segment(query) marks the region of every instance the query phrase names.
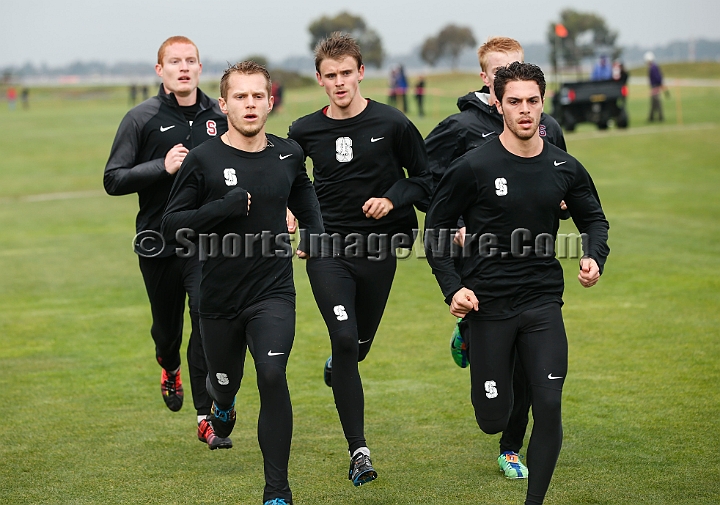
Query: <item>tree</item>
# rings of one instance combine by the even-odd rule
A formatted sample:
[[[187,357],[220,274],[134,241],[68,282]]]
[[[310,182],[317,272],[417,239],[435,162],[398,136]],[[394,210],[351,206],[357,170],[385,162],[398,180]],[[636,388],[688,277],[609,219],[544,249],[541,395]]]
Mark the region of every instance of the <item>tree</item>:
[[[257,54],[252,54],[254,55],[247,56],[244,60],[254,61],[256,63],[265,67],[266,68],[268,68],[269,61],[268,60],[265,56]]]
[[[572,9],[566,9],[561,12],[559,24],[563,25],[567,31],[567,37],[560,38],[556,33],[556,23],[550,23],[547,35],[551,48],[550,59],[556,67],[562,59],[567,66],[578,66],[583,58],[595,56],[597,49],[604,49],[610,51],[610,55],[613,59],[618,57],[622,50],[615,45],[618,33],[609,29],[604,19],[597,14],[579,12]],[[583,42],[587,35],[591,35],[588,42]]]
[[[422,45],[420,55],[422,60],[429,64],[430,66],[434,67],[442,55],[438,39],[437,37],[428,37]]]
[[[443,28],[438,35],[438,41],[442,54],[451,58],[453,70],[457,67],[457,59],[464,48],[475,48],[476,41],[470,28],[451,24]]]
[[[450,24],[445,27],[439,32],[437,36],[432,36],[426,39],[421,49],[421,58],[430,65],[434,66],[438,60],[444,57],[450,58],[453,70],[457,67],[457,59],[464,48],[475,48],[476,41],[470,28]]]
[[[383,50],[382,43],[379,35],[375,30],[368,28],[362,17],[353,15],[347,12],[342,12],[334,17],[324,16],[314,21],[309,25],[308,29],[311,35],[310,49],[314,50],[318,42],[335,32],[342,32],[351,35],[358,43],[362,52],[364,62],[369,65],[373,65],[379,68],[382,64],[385,55]]]

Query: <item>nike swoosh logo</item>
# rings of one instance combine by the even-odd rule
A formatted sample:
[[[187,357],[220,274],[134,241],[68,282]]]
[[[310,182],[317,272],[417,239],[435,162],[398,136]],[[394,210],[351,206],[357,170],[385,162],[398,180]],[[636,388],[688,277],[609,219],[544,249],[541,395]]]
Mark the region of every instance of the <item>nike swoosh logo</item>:
[[[558,162],[559,161],[554,161],[554,164],[556,167],[565,163],[566,163],[566,161]]]
[[[491,135],[496,132],[492,131],[494,132],[484,133],[482,134],[482,138],[485,138]]]
[[[365,341],[360,341],[357,343],[361,344],[364,344],[369,342],[373,339],[369,339]]]
[[[377,142],[378,141],[384,139],[384,137],[381,137],[377,138],[371,137],[371,143]]]
[[[170,125],[172,126],[165,127],[161,126],[160,129],[161,132],[164,132],[175,127],[177,125]]]
[[[285,354],[286,353],[280,352],[276,352],[268,351],[268,356],[276,356]]]
[[[279,159],[282,160],[283,160],[293,155],[291,154],[287,154],[289,155],[279,155]]]
[[[552,373],[548,374],[548,379],[553,380],[557,379],[561,379],[564,377],[558,377],[552,376]]]

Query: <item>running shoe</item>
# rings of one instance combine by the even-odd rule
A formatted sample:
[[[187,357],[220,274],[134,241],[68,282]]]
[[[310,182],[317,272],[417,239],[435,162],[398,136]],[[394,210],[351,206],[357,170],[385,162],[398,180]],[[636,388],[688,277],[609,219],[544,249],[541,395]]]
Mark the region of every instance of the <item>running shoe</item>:
[[[332,387],[331,377],[332,371],[332,356],[330,356],[327,360],[324,366],[324,374],[323,376],[325,384],[329,387]]]
[[[528,478],[528,469],[520,460],[520,456],[514,452],[508,451],[500,454],[498,458],[499,469],[504,473],[506,478],[511,479],[524,479]]]
[[[280,498],[274,498],[276,499],[269,500],[264,502],[264,505],[293,505],[285,500],[286,499]]]
[[[456,364],[460,367],[465,369],[469,364],[468,347],[461,334],[459,324],[462,320],[462,318],[458,318],[451,337],[450,346],[451,355]]]
[[[377,479],[377,473],[374,469],[370,457],[362,452],[358,452],[351,459],[349,473],[349,480],[351,480],[355,486],[359,486]]]
[[[211,413],[208,419],[216,435],[221,438],[227,438],[233,430],[236,421],[235,400],[233,402],[230,408],[226,410],[222,410],[218,408],[216,403],[214,401],[211,408]]]
[[[179,368],[175,374],[173,374],[162,368],[161,385],[161,390],[164,402],[171,411],[176,412],[180,410],[183,403],[184,394]]]
[[[216,435],[211,422],[208,416],[199,423],[198,428],[198,439],[202,442],[207,443],[210,450],[221,449],[227,449],[232,448],[232,440],[229,438],[223,438]]]

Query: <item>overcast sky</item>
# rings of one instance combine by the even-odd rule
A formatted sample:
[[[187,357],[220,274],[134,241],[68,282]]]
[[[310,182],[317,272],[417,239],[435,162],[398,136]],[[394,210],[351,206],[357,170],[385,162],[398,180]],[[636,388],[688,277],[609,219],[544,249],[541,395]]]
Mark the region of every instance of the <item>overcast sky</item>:
[[[387,53],[394,55],[405,54],[450,22],[471,27],[477,40],[482,41],[493,35],[512,36],[524,44],[543,41],[549,22],[558,20],[560,11],[569,7],[603,16],[610,28],[619,31],[619,44],[649,46],[693,38],[720,39],[720,0],[656,0],[652,1],[606,0],[546,0],[542,2],[464,0],[365,0],[356,2],[321,0],[232,1],[204,0],[38,0],[25,1],[3,1],[0,35],[0,67],[28,62],[56,66],[75,61],[153,61],[160,43],[169,36],[180,34],[190,37],[199,46],[202,58],[220,61],[234,61],[252,54],[261,54],[276,62],[292,55],[309,54],[308,23],[324,14],[334,15],[344,10],[363,17],[369,26],[379,32]]]

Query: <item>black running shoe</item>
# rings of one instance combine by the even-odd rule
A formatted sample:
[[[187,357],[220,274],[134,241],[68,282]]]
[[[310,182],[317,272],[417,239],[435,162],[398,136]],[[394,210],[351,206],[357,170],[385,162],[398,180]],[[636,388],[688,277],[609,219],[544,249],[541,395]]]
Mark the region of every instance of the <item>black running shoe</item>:
[[[329,387],[332,387],[331,377],[332,373],[332,356],[330,356],[327,360],[324,366],[324,380],[325,384]]]
[[[208,418],[202,420],[198,426],[198,439],[202,442],[207,443],[210,450],[221,449],[227,449],[232,448],[232,440],[229,438],[222,438],[216,435],[208,416]]]
[[[216,435],[221,438],[227,438],[232,433],[236,420],[235,401],[233,400],[231,407],[227,410],[220,410],[214,401],[211,408],[211,413],[208,419]]]
[[[184,392],[180,375],[180,369],[174,375],[163,368],[162,370],[161,383],[161,390],[164,402],[170,410],[176,412],[180,410],[183,404]]]
[[[369,456],[360,452],[351,458],[349,473],[349,480],[351,480],[355,486],[359,486],[377,479],[377,473],[373,468],[371,460]]]

